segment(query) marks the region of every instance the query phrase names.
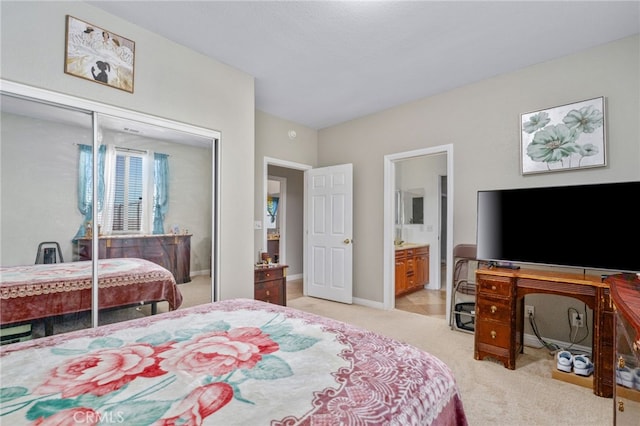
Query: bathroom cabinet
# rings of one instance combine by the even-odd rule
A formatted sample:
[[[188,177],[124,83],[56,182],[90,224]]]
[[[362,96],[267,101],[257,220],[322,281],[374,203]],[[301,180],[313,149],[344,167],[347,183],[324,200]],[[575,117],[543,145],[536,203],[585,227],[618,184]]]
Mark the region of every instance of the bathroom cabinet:
[[[395,295],[397,296],[410,293],[417,290],[422,289],[429,283],[429,245],[412,245],[408,247],[397,247],[395,251]]]

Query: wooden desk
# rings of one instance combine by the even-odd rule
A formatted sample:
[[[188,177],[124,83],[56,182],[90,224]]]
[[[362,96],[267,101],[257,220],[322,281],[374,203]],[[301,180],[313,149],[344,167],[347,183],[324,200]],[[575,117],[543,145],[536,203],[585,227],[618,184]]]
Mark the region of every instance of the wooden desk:
[[[557,272],[521,269],[517,270],[493,268],[481,268],[476,273],[477,282],[476,303],[476,323],[474,353],[474,358],[478,360],[491,357],[503,362],[506,368],[515,369],[516,363],[516,354],[523,352],[524,318],[524,296],[528,294],[541,293],[573,297],[583,302],[593,310],[593,340],[592,345],[594,369],[594,379],[593,388],[596,395],[604,397],[613,397],[613,369],[611,361],[613,357],[613,315],[608,286],[600,277]]]

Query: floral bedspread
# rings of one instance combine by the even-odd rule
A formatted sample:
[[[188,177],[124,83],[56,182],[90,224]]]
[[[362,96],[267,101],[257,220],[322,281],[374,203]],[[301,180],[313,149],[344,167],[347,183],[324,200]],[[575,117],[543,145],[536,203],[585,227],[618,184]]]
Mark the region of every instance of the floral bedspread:
[[[455,381],[448,367],[439,359],[414,347],[351,325],[293,309],[252,300],[236,299],[184,309],[126,322],[0,347],[2,378],[0,393],[0,423],[15,425],[117,424],[132,425],[406,425],[467,425]]]
[[[0,324],[7,324],[91,310],[92,292],[92,261],[79,261],[56,264],[42,264],[6,267],[0,267]],[[99,259],[98,266],[99,305],[101,309],[125,306],[145,302],[167,301],[171,310],[178,308],[182,302],[182,296],[170,271],[148,260],[133,258],[115,258],[113,259]]]

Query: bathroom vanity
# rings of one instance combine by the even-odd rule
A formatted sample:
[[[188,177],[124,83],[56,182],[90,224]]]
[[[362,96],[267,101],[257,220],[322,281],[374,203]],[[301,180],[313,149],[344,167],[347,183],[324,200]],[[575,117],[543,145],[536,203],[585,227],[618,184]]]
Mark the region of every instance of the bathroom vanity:
[[[429,244],[414,244],[407,243],[395,246],[395,295],[397,296],[410,293],[424,288],[429,282]]]

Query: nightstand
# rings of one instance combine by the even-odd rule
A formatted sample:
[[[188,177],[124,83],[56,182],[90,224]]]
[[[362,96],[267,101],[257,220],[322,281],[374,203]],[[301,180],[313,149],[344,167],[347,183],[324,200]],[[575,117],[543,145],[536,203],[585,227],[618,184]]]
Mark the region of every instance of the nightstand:
[[[254,299],[276,304],[286,306],[286,270],[288,265],[276,265],[256,266],[254,274]]]

